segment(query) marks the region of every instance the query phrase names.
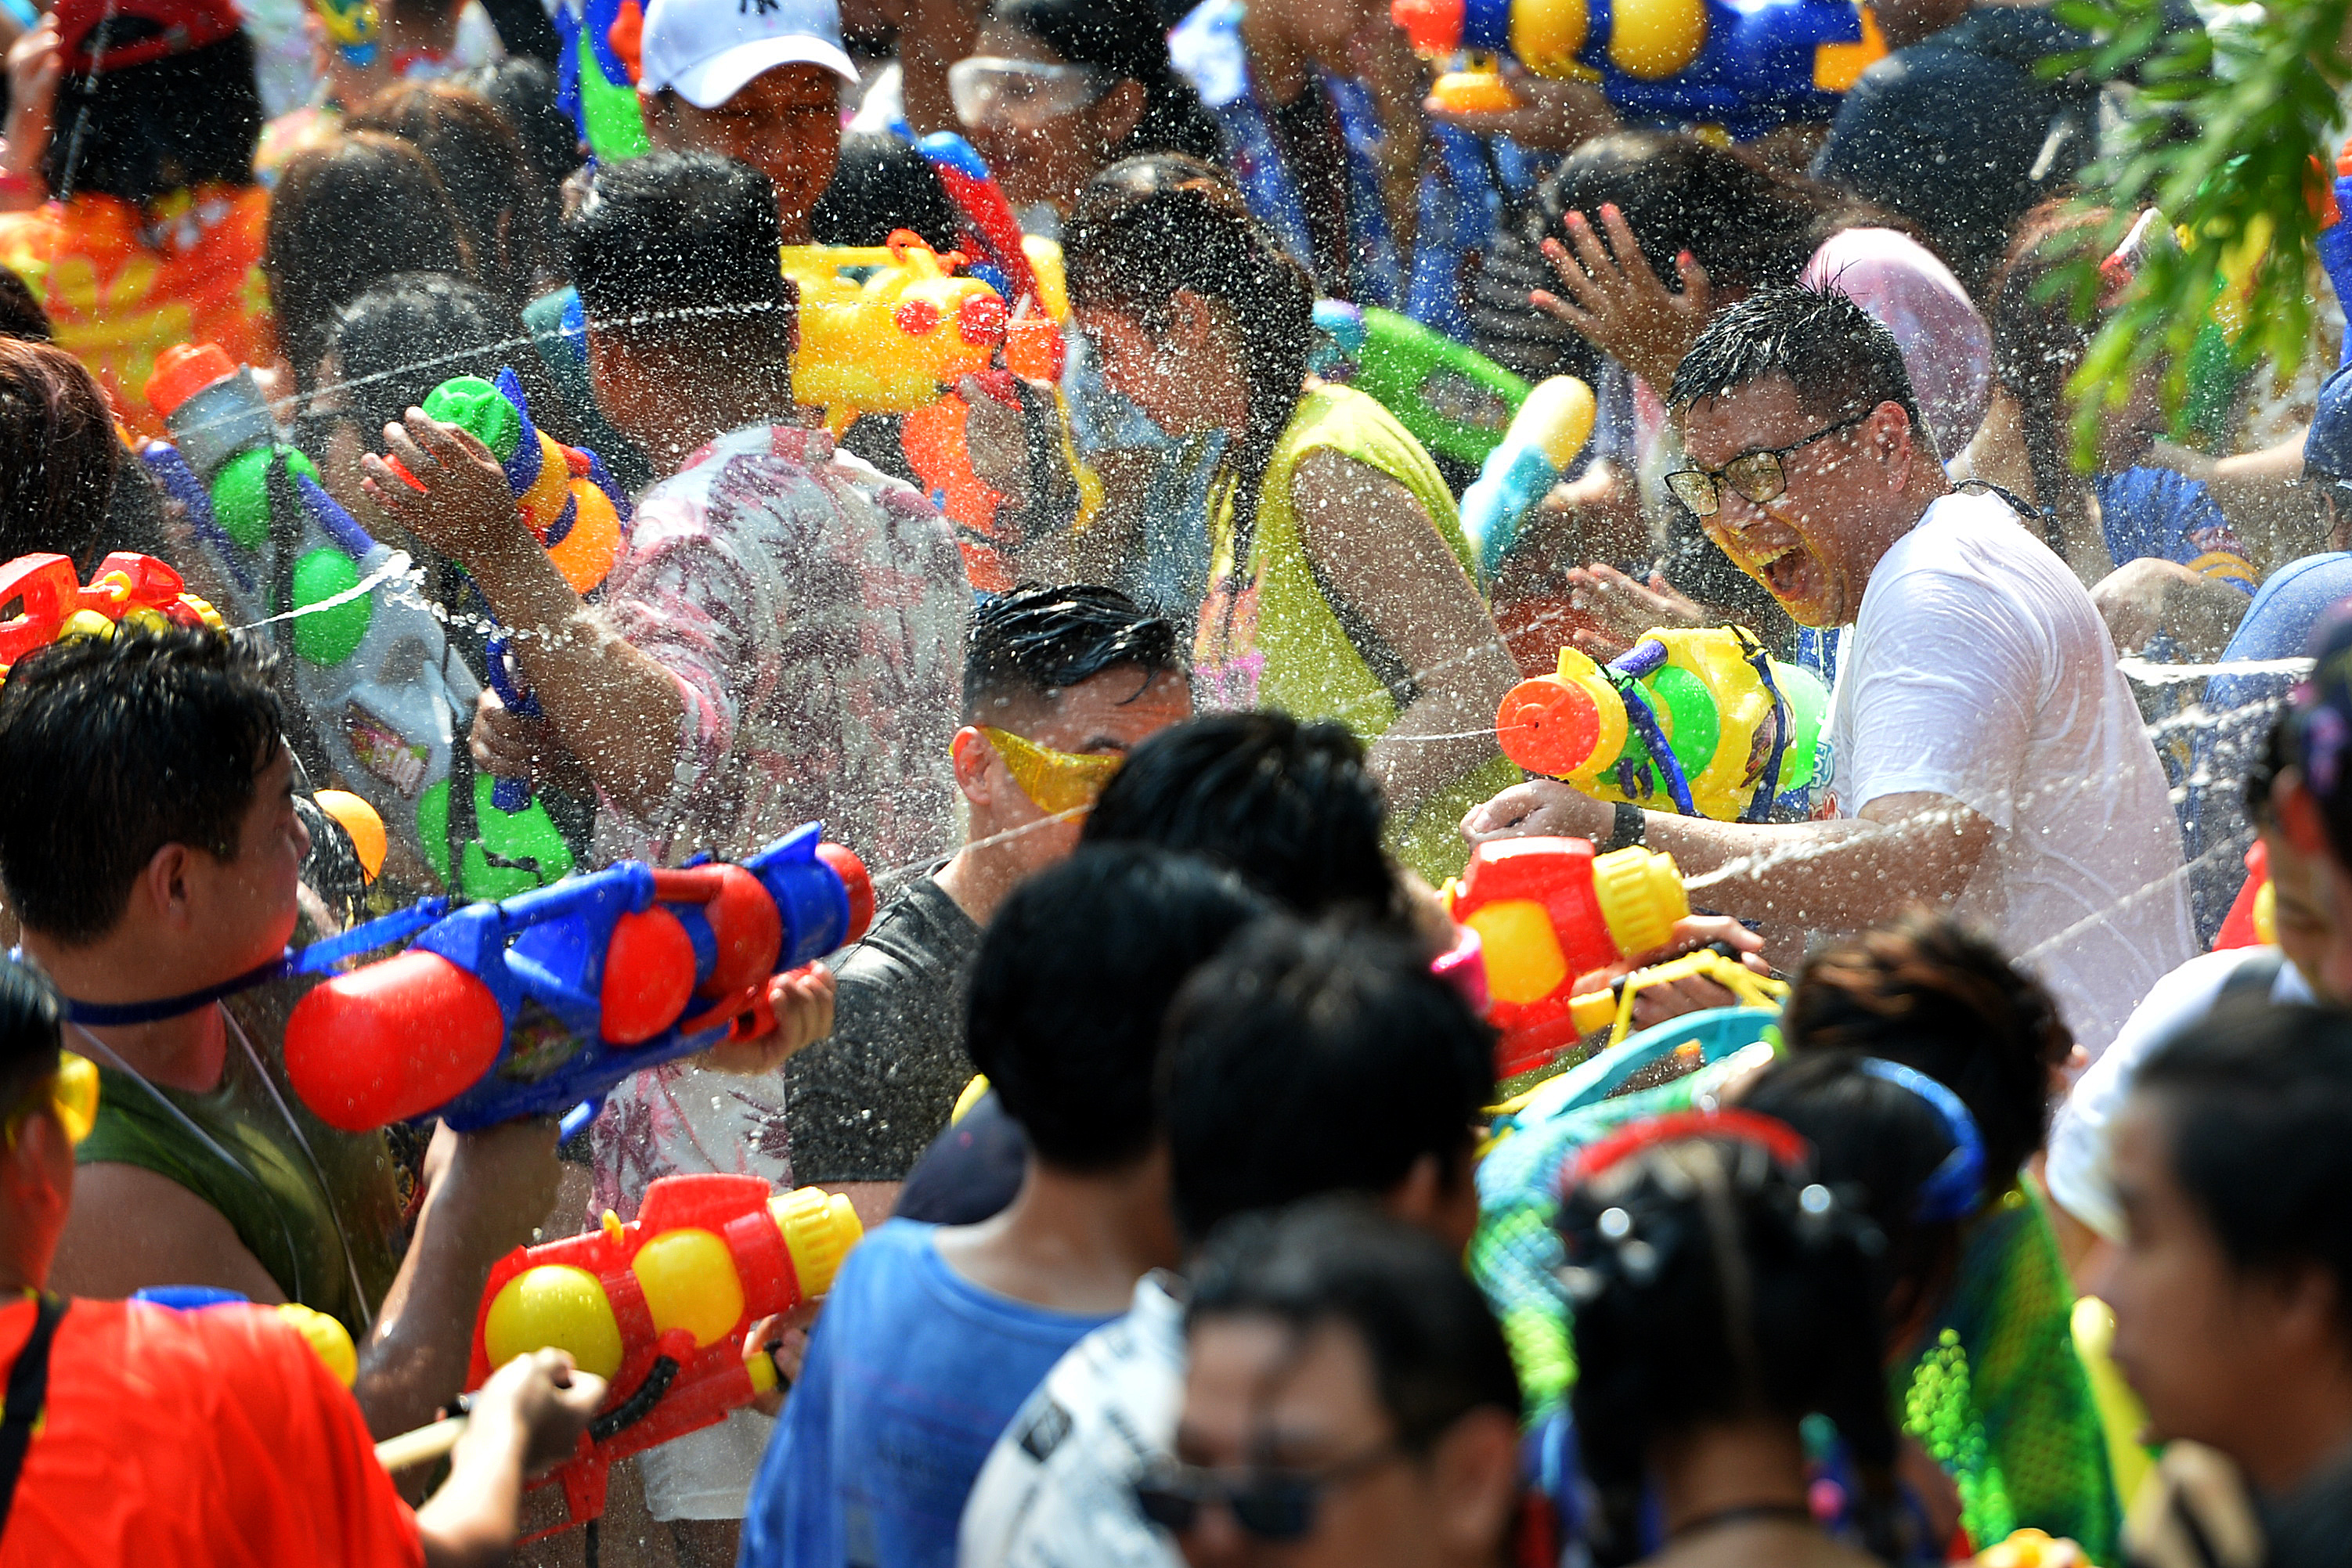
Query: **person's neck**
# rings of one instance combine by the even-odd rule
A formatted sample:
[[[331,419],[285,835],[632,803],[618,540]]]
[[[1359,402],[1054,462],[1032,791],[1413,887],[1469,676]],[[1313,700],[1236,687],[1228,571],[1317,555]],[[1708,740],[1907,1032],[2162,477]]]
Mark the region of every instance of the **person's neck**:
[[[1003,830],[992,820],[984,822],[975,815],[968,841],[938,873],[936,879],[944,892],[978,926],[987,927],[1002,903],[1036,867],[1024,857],[1019,839],[992,841]]]
[[[2257,1490],[2272,1499],[2287,1495],[2332,1465],[2352,1459],[2352,1364],[2342,1362],[2301,1377],[2279,1380],[2263,1395],[2258,1419],[2251,1421],[2231,1453]]]
[[[795,423],[796,411],[788,379],[780,384],[769,378],[741,379],[722,374],[683,379],[663,401],[667,415],[659,426],[637,433],[663,473],[675,473],[694,452],[726,434],[752,425]]]
[[[86,946],[65,946],[27,931],[23,937],[25,949],[64,996],[84,1002],[110,1003],[140,1001],[196,990],[211,981],[176,976],[170,967],[157,965],[145,944],[120,935]],[[88,1030],[148,1082],[192,1092],[207,1092],[218,1086],[226,1061],[226,1032],[219,1007],[208,1004],[177,1016],[142,1024]]]
[[[1939,464],[1923,452],[1916,458],[1912,479],[1899,498],[1900,505],[1891,509],[1884,521],[1864,536],[1864,546],[1868,557],[1863,564],[1861,580],[1867,582],[1887,552],[1917,527],[1934,502],[1954,490]]]
[[[1684,1530],[1729,1511],[1751,1507],[1805,1507],[1807,1497],[1802,1441],[1795,1423],[1768,1417],[1706,1425],[1658,1444],[1652,1457],[1664,1530],[1669,1541]]]
[[[1244,12],[1239,28],[1248,57],[1253,85],[1269,103],[1284,107],[1295,101],[1309,85],[1314,60],[1310,51],[1294,37],[1280,8],[1267,4],[1250,6]]]
[[[1030,1155],[1022,1188],[1006,1210],[978,1225],[941,1230],[939,1241],[941,1256],[955,1272],[975,1285],[1030,1304],[1074,1314],[1108,1315],[1127,1310],[1138,1280],[1154,1269],[1174,1267],[1181,1257],[1169,1200],[1166,1154],[1158,1152],[1111,1172],[1081,1174],[1055,1168]]]

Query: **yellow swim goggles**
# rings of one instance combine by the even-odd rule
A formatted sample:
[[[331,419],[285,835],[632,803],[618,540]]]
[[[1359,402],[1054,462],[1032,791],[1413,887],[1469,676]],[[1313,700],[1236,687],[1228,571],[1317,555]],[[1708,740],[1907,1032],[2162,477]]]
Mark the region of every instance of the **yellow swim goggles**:
[[[1123,757],[1066,753],[1044,747],[1024,737],[992,727],[981,727],[981,731],[1002,758],[1009,773],[1033,802],[1048,814],[1057,815],[1091,807],[1125,760]]]
[[[100,1103],[100,1078],[97,1067],[89,1060],[71,1051],[60,1051],[58,1071],[30,1091],[5,1120],[7,1143],[13,1148],[17,1129],[26,1118],[42,1109],[44,1098],[55,1111],[72,1145],[79,1145],[91,1132]]]

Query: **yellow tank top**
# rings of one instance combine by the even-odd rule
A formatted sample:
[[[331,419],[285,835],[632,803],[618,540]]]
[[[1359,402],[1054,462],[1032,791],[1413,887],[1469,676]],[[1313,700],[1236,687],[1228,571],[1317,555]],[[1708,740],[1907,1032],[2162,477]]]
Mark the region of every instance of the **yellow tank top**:
[[[1376,400],[1336,383],[1306,394],[1271,455],[1262,483],[1245,579],[1236,569],[1236,534],[1230,487],[1212,509],[1211,591],[1203,604],[1195,645],[1195,675],[1204,706],[1219,709],[1271,708],[1302,718],[1341,721],[1368,747],[1394,723],[1412,673],[1383,650],[1368,626],[1350,627],[1325,595],[1303,545],[1290,492],[1296,466],[1311,451],[1328,448],[1402,483],[1419,501],[1474,584],[1475,564],[1453,496],[1425,450]],[[1390,821],[1389,846],[1402,863],[1434,883],[1454,875],[1467,860],[1458,824],[1465,811],[1524,776],[1499,755],[1409,818]]]

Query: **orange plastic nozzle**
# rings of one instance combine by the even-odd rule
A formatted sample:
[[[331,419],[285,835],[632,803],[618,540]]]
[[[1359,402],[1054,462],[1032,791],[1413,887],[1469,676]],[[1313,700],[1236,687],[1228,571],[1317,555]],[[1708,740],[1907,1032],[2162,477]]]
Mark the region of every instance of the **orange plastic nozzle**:
[[[1601,716],[1592,696],[1581,687],[1549,674],[1523,681],[1507,694],[1497,709],[1497,737],[1502,749],[1511,761],[1531,771],[1561,778],[1586,769],[1600,741]]]
[[[237,367],[226,351],[213,343],[177,344],[158,354],[154,371],[146,384],[145,396],[158,415],[167,417],[203,389],[234,375]]]

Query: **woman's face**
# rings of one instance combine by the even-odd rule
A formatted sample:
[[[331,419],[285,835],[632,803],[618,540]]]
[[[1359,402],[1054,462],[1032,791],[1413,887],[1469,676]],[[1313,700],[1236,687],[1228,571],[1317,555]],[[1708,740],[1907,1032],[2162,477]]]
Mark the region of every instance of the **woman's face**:
[[[975,61],[1029,62],[1048,69],[1026,79],[1015,72],[975,71],[975,81],[958,96],[958,110],[969,136],[1016,208],[1045,204],[1066,214],[1084,183],[1108,163],[1140,118],[1146,95],[1142,85],[1124,78],[1108,82],[1097,73],[1082,85],[1066,73],[1074,69],[1051,47],[1024,29],[992,19],[984,26],[974,49]],[[1084,101],[1069,101],[1082,92]]]
[[[1181,295],[1171,304],[1171,330],[1156,336],[1129,314],[1107,308],[1084,308],[1075,312],[1112,389],[1135,402],[1156,425],[1171,436],[1184,437],[1225,425],[1239,433],[1239,421],[1230,417],[1237,394],[1245,406],[1245,382],[1235,343],[1221,354],[1202,336],[1204,304]]]

